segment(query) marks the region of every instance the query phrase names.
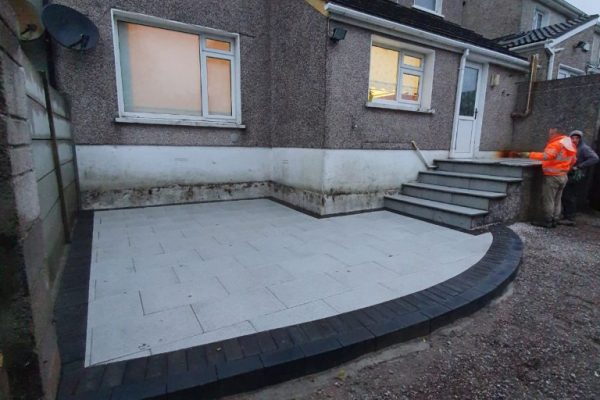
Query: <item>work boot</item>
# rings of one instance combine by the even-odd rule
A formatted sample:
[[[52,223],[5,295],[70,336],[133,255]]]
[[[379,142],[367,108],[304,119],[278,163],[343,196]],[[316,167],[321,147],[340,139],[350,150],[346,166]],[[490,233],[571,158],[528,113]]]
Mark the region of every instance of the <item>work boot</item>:
[[[560,220],[556,223],[559,225],[570,226],[575,226],[576,224],[574,220],[565,218]]]
[[[555,226],[551,220],[545,221],[546,220],[542,221],[533,221],[532,220],[531,225],[540,227],[549,228],[554,228]]]

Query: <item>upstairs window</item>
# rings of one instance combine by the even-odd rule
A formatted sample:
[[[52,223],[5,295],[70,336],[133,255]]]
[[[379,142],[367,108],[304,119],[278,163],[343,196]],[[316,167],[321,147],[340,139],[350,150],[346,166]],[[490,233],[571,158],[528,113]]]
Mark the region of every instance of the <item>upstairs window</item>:
[[[433,75],[434,54],[432,50],[419,48],[415,46],[398,43],[394,46],[390,40],[379,39],[380,42],[374,41],[371,47],[369,80],[368,101],[371,105],[387,105],[391,108],[402,108],[415,111],[429,108]]]
[[[237,35],[185,24],[113,10],[120,117],[166,120],[179,120],[227,123],[240,123],[240,119],[238,39]]]
[[[434,13],[438,14],[442,14],[442,0],[414,0],[414,7],[417,8]]]
[[[532,29],[539,29],[546,25],[545,22],[546,17],[546,13],[537,9],[534,10],[533,24]]]

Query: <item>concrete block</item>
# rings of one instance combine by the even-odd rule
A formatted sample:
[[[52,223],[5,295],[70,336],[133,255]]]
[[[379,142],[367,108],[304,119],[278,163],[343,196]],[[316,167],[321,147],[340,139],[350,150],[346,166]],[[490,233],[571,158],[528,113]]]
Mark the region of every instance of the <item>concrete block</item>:
[[[29,121],[31,129],[31,137],[35,139],[50,139],[51,136],[47,112],[45,108],[40,104],[34,101],[30,98],[27,98],[28,106],[30,109]]]
[[[19,48],[19,43],[18,39],[12,30],[4,23],[0,22],[0,47],[8,54],[13,55],[18,53],[20,49]],[[0,14],[2,11],[0,7]]]
[[[36,178],[39,180],[42,178],[54,169],[54,162],[53,160],[51,142],[48,140],[33,140],[31,144],[31,148],[33,155],[33,162],[34,160]]]
[[[45,267],[45,256],[42,220],[37,219],[24,236],[23,245],[23,253],[25,261],[26,273],[30,290],[36,285],[36,277],[41,276],[41,272]]]
[[[37,184],[33,170],[13,179],[13,187],[17,209],[21,229],[26,232],[31,225],[40,215],[40,206],[38,196]]]
[[[28,147],[21,147],[17,148],[13,148],[8,150],[12,168],[12,175],[20,175],[26,172],[33,170],[33,161],[31,149]]]
[[[14,116],[20,117],[24,119],[28,119],[28,112],[26,95],[25,90],[25,77],[23,69],[5,54],[0,52],[0,63],[2,66],[2,79],[7,110],[7,114]]]
[[[31,138],[30,127],[28,122],[10,117],[6,117],[6,125],[7,135],[6,142],[10,145],[18,145],[27,144],[31,143]]]

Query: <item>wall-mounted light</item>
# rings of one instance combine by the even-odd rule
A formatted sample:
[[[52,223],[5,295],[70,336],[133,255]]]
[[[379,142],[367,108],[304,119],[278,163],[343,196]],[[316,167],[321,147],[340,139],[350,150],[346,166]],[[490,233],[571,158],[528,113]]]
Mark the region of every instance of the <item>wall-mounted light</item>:
[[[581,41],[579,41],[575,47],[576,49],[579,48],[584,52],[588,52],[589,51],[591,47],[589,42]]]
[[[335,28],[334,28],[330,36],[330,39],[335,43],[339,42],[340,40],[344,40],[346,36],[347,30],[343,28],[337,27]]]

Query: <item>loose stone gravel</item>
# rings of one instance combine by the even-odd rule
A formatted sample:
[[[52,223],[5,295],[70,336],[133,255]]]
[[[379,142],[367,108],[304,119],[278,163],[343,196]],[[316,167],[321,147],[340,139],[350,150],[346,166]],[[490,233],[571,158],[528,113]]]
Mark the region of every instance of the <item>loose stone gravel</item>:
[[[396,346],[328,371],[260,391],[233,397],[237,399],[290,399],[305,400],[340,399],[600,399],[600,215],[579,216],[577,227],[542,228],[520,223],[510,226],[524,241],[524,254],[520,270],[514,282],[503,296],[473,315],[411,343]]]

